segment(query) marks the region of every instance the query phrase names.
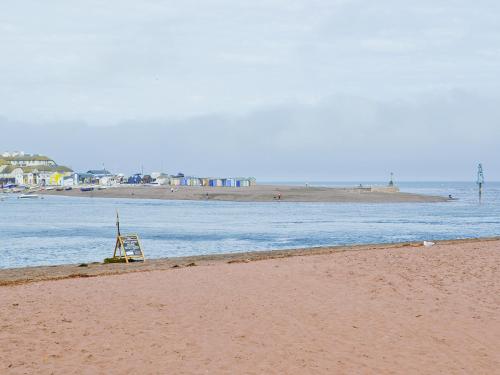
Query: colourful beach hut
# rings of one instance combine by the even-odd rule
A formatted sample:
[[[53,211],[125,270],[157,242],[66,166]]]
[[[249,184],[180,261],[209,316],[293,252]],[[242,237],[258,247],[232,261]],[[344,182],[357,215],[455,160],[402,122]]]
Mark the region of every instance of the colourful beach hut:
[[[231,178],[229,178],[225,179],[225,181],[224,186],[227,187],[232,187],[236,186],[235,179]]]

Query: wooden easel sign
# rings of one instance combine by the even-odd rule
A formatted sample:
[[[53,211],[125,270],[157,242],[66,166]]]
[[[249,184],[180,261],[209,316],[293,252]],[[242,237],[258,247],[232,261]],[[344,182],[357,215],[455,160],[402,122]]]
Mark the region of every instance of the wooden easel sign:
[[[117,235],[113,258],[114,259],[124,259],[126,263],[137,261],[145,261],[144,254],[137,234],[121,235],[120,231],[118,211],[117,213]]]
[[[144,255],[139,239],[138,235],[134,234],[129,235],[122,235],[117,237],[113,258],[124,258],[126,263],[133,261],[144,261],[145,259]]]

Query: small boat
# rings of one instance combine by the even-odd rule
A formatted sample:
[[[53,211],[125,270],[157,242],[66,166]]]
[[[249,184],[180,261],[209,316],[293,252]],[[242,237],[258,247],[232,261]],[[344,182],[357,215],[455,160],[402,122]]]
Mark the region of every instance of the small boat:
[[[18,199],[36,199],[40,198],[40,196],[36,194],[23,194],[19,196],[18,195]]]
[[[99,185],[98,190],[104,190],[108,188],[105,186],[100,186]]]
[[[69,191],[73,190],[72,189],[72,187],[70,186],[67,187],[66,186],[64,190]]]
[[[85,192],[89,192],[94,190],[94,188],[92,187],[84,187],[80,188],[80,191]]]
[[[56,191],[61,192],[59,191],[64,191],[64,188],[63,187],[60,187],[56,188]]]

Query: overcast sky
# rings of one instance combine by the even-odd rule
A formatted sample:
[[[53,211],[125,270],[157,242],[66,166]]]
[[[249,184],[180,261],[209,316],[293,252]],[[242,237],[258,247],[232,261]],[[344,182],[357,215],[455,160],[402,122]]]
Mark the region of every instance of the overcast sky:
[[[0,149],[50,154],[58,162],[82,171],[104,165],[116,172],[155,171],[208,175],[249,175],[266,180],[384,180],[392,170],[400,180],[474,180],[477,162],[483,162],[488,180],[500,179],[500,1],[445,1],[267,0],[141,1],[119,0],[72,2],[65,0],[1,0],[0,5]]]

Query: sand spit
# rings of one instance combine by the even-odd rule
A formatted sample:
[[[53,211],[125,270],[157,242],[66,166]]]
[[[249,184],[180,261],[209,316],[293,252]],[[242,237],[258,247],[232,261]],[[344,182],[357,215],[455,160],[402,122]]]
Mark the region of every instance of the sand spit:
[[[54,190],[39,192],[43,194],[88,197],[119,198],[178,200],[203,200],[226,201],[255,202],[268,202],[277,201],[279,195],[281,201],[288,202],[352,202],[373,203],[436,202],[449,201],[446,197],[423,195],[397,192],[367,191],[358,189],[311,187],[258,185],[245,188],[199,187],[178,186],[173,193],[169,186],[134,186],[122,185],[117,187],[87,192],[83,192],[76,188],[70,191],[58,191]]]
[[[258,261],[252,261],[251,255],[194,262],[199,266],[186,267],[189,263],[165,270],[86,278],[76,278],[0,287],[0,374],[203,374],[359,374],[491,374],[500,373],[500,265],[499,239],[440,243],[431,247],[415,246],[357,247],[355,251],[320,252],[313,256],[264,257]]]

